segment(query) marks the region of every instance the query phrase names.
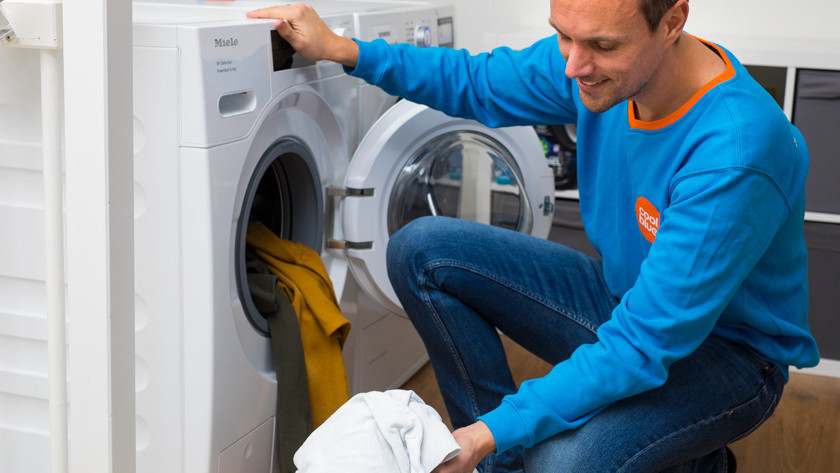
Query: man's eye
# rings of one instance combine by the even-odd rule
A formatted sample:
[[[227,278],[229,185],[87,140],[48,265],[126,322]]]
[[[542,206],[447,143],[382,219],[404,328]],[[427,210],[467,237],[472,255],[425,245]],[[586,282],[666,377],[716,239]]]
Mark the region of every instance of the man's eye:
[[[612,51],[615,49],[615,45],[607,44],[595,43],[594,47],[599,51],[603,52],[607,52]]]

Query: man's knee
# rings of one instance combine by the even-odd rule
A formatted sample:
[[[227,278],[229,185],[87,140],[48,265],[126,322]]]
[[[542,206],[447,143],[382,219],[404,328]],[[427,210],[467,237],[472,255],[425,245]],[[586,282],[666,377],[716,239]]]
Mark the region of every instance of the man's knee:
[[[386,252],[386,256],[389,268],[402,268],[409,266],[423,265],[429,258],[437,257],[441,252],[445,253],[453,248],[460,248],[464,241],[464,235],[469,233],[467,229],[461,227],[472,222],[451,218],[426,216],[413,220],[390,236]]]
[[[386,250],[386,259],[388,275],[395,288],[399,282],[397,278],[402,279],[416,270],[423,264],[423,248],[429,241],[438,225],[435,217],[421,217],[410,222],[390,236]]]
[[[407,261],[423,241],[424,235],[428,233],[434,219],[431,217],[421,217],[410,222],[389,237],[386,252],[386,257],[389,270],[393,266],[399,268],[404,267]]]
[[[609,471],[603,463],[605,459],[603,448],[598,448],[594,445],[588,445],[578,442],[566,441],[560,436],[548,439],[526,450],[524,455],[525,469],[528,473],[555,473],[561,471],[581,473],[600,471],[600,472]]]

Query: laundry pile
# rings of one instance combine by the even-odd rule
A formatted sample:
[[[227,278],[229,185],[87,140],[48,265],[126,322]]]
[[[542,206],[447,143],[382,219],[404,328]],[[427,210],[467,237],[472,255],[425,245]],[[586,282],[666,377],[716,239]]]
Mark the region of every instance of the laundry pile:
[[[341,314],[332,284],[320,256],[309,247],[280,238],[260,222],[251,222],[246,235],[246,266],[251,296],[256,307],[268,321],[272,347],[272,356],[277,378],[277,402],[275,444],[279,470],[283,473],[295,471],[292,461],[293,454],[313,430],[321,424],[350,398],[347,377],[342,354],[342,347],[349,334],[350,324]]]
[[[412,391],[402,390],[391,390],[383,392],[369,392],[355,395],[318,428],[310,436],[293,457],[299,473],[366,473],[377,472],[400,473],[428,473],[437,466],[458,454],[461,449],[437,412]]]

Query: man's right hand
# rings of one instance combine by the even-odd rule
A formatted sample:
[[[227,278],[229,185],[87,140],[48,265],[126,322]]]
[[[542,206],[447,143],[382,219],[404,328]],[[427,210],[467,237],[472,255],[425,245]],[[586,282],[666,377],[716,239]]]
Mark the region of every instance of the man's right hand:
[[[478,421],[473,424],[458,429],[453,432],[453,437],[462,449],[460,453],[448,461],[436,467],[431,473],[471,473],[483,458],[496,450],[495,440],[487,425],[483,421]]]
[[[355,67],[358,59],[359,52],[358,45],[351,39],[336,35],[323,21],[311,6],[300,4],[288,6],[278,6],[251,11],[246,14],[248,18],[269,18],[278,20],[275,24],[275,28],[278,32],[299,54],[312,61],[325,60],[333,61],[349,67]]]

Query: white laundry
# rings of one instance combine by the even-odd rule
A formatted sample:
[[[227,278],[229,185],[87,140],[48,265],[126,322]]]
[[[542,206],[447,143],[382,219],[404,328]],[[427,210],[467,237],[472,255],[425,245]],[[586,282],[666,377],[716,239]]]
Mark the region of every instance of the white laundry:
[[[428,473],[437,466],[458,454],[461,449],[437,412],[412,391],[400,390],[391,390],[383,392],[369,392],[355,395],[310,435],[294,456],[294,463],[300,473]]]

